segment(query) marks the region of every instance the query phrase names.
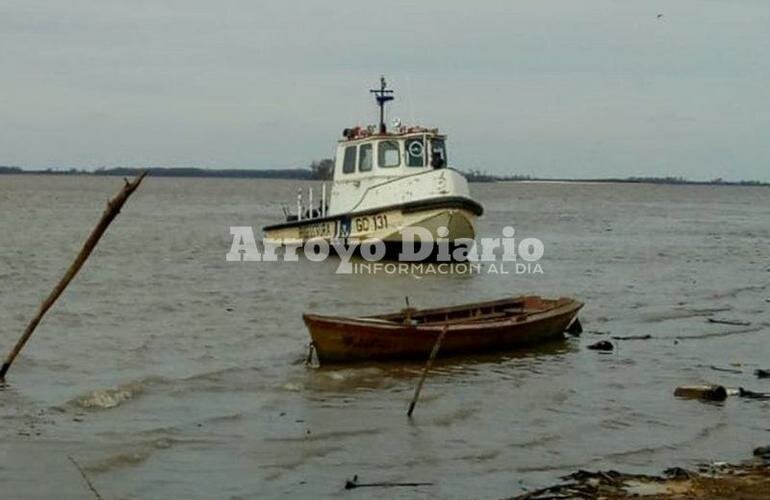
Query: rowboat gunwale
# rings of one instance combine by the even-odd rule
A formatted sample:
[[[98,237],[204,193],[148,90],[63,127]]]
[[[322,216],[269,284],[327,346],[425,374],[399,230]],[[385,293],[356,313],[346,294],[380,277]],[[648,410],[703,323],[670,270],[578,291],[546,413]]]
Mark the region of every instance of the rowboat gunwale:
[[[524,324],[564,314],[570,310],[579,311],[585,304],[573,299],[564,297],[557,299],[551,299],[555,302],[565,300],[563,304],[543,310],[511,315],[498,320],[494,319],[475,321],[470,317],[467,322],[457,323],[436,322],[413,325],[384,320],[384,317],[400,313],[390,313],[359,317],[350,317],[326,315],[311,313],[302,314],[306,324],[310,322],[336,323],[341,325],[362,326],[398,330],[409,329],[413,330],[434,332],[442,330],[446,325],[449,331],[458,330],[474,330],[483,324],[484,328],[492,328],[505,326],[512,323],[519,324]],[[465,306],[450,306],[446,308],[436,308],[416,310],[417,314],[437,314],[445,311],[452,312],[471,309],[479,307],[489,307],[497,304],[502,305],[519,298],[524,299],[529,296],[514,297],[515,298],[469,304]],[[519,320],[523,315],[524,319]]]

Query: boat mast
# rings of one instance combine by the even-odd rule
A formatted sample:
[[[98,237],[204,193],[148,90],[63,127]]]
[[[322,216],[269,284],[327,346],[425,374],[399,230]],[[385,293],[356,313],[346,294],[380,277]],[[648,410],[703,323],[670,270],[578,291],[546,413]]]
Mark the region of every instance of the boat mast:
[[[380,89],[371,89],[370,92],[374,94],[380,109],[380,113],[379,134],[386,134],[386,126],[384,120],[384,107],[386,102],[394,100],[394,96],[392,95],[394,91],[386,89],[386,84],[385,77],[382,75],[380,81],[381,85]]]

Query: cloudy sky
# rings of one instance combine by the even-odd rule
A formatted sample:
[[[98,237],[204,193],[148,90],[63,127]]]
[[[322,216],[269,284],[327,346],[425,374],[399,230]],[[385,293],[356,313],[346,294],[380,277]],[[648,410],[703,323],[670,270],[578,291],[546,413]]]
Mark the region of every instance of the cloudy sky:
[[[588,0],[426,1],[415,2],[317,1],[93,0],[0,0],[0,164],[36,168],[120,166],[193,166],[217,168],[277,168],[303,166],[313,159],[331,156],[342,128],[376,121],[376,109],[368,92],[383,72],[398,94],[389,116],[440,128],[450,135],[450,162],[460,168],[553,177],[593,177],[647,175],[680,175],[695,179],[770,179],[770,2],[766,0]]]

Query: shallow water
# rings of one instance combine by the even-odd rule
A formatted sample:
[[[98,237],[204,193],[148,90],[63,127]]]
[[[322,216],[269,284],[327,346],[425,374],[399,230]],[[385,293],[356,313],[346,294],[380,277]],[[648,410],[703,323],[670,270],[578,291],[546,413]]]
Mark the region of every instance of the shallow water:
[[[739,460],[768,439],[767,402],[734,398],[720,405],[678,400],[672,394],[676,384],[711,382],[767,391],[769,382],[754,378],[753,369],[769,366],[770,314],[770,192],[766,188],[738,187],[507,183],[472,185],[487,211],[479,225],[481,235],[498,236],[504,225],[515,225],[517,237],[535,236],[546,243],[541,274],[363,276],[334,274],[336,263],[226,263],[230,225],[262,226],[278,219],[279,203],[292,199],[297,183],[282,181],[149,178],[127,205],[80,274],[40,326],[0,390],[0,482],[13,498],[87,498],[90,492],[67,456],[78,460],[104,498],[180,498],[329,497],[341,494],[345,480],[431,482],[432,486],[364,490],[368,498],[498,498],[543,485],[577,468],[613,467],[632,472],[656,472],[673,465]],[[412,305],[425,306],[488,299],[524,293],[574,297],[584,301],[583,336],[528,351],[441,361],[428,379],[412,421],[404,417],[421,365],[309,368],[303,365],[308,337],[300,316],[304,310],[358,314],[399,309],[408,294]],[[0,349],[9,349],[73,256],[121,180],[116,178],[0,176]],[[619,340],[616,352],[605,354],[585,349],[587,345],[608,336],[651,335],[649,340]],[[748,321],[747,327],[708,323],[708,318]],[[711,366],[739,369],[741,374],[715,371]]]

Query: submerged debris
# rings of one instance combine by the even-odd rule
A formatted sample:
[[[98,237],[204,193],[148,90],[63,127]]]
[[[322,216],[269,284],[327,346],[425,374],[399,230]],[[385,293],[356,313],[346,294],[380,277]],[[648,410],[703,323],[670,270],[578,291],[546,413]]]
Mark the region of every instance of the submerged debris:
[[[688,479],[694,476],[692,472],[680,467],[671,467],[663,471],[663,475],[667,478],[672,479]]]
[[[757,392],[748,390],[742,388],[738,388],[738,395],[742,397],[750,398],[755,399],[770,399],[770,393]]]
[[[602,340],[588,346],[586,348],[593,350],[607,351],[611,351],[614,349],[614,345],[610,341]]]
[[[770,446],[764,446],[760,447],[757,447],[757,448],[753,450],[753,455],[759,457],[764,460],[769,461],[770,461]]]

